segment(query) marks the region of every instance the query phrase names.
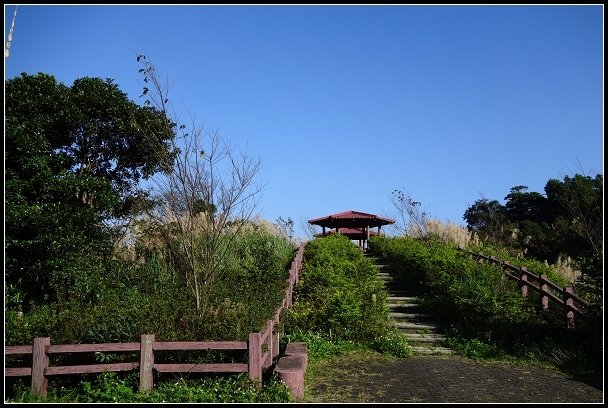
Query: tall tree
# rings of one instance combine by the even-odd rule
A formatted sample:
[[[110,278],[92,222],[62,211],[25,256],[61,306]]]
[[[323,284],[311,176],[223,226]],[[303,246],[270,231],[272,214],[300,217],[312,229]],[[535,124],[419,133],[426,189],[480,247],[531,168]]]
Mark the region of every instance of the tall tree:
[[[555,262],[557,258],[549,240],[550,232],[550,211],[548,211],[547,200],[544,196],[537,192],[527,192],[528,186],[516,186],[511,188],[510,192],[505,198],[506,202],[505,207],[508,221],[514,226],[515,235],[519,245],[525,249],[526,253],[530,256],[549,261]]]
[[[505,206],[501,205],[497,200],[490,200],[486,198],[479,199],[465,211],[463,218],[467,223],[468,230],[476,233],[483,240],[495,244],[501,242],[505,239],[505,234],[507,231],[507,214]]]
[[[537,192],[528,192],[526,186],[516,186],[511,188],[509,193],[505,198],[506,204],[502,205],[495,200],[481,199],[465,211],[464,217],[470,229],[486,233],[479,236],[507,246],[512,244],[508,238],[511,232],[515,232],[517,236],[517,244],[520,249],[528,249],[528,255],[543,260],[555,262],[559,256],[581,257],[594,256],[602,252],[603,240],[603,176],[599,174],[593,177],[576,174],[572,176],[565,176],[563,180],[550,179],[545,186],[545,196]],[[499,229],[504,229],[505,235]]]
[[[581,244],[575,255],[587,255],[601,252],[603,245],[603,175],[598,174],[594,177],[578,174],[571,176],[565,176],[563,180],[550,179],[545,186],[545,192],[554,209],[554,216],[568,219],[572,232]]]
[[[5,82],[5,171],[6,283],[23,295],[24,301],[51,301],[54,293],[61,296],[86,276],[87,265],[105,256],[111,248],[109,230],[105,221],[132,211],[138,181],[160,171],[168,171],[166,158],[174,155],[169,143],[175,136],[172,131],[150,134],[143,131],[152,123],[161,124],[168,121],[163,113],[150,107],[141,107],[129,100],[111,79],[89,78],[77,79],[70,88],[57,82],[53,76],[41,73],[34,75],[23,74]]]

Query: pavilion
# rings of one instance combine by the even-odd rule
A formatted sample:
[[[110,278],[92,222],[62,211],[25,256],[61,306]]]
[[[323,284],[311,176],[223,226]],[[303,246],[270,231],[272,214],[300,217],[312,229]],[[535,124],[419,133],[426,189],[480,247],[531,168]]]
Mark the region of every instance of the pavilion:
[[[352,240],[358,241],[359,247],[365,250],[368,248],[368,241],[371,235],[381,235],[381,226],[393,224],[394,220],[373,214],[372,214],[352,210],[314,219],[307,221],[312,225],[317,225],[322,227],[322,233],[314,235],[320,237],[337,233],[343,234]],[[377,228],[377,231],[372,231],[371,228]],[[329,228],[328,232],[325,228]]]

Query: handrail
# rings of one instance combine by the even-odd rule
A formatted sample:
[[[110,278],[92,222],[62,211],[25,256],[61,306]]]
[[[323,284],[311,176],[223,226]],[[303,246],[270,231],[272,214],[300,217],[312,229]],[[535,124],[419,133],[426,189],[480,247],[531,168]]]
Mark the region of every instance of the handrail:
[[[549,280],[547,275],[538,275],[532,272],[528,271],[526,267],[516,267],[494,256],[485,255],[481,252],[476,252],[460,247],[458,249],[467,253],[471,258],[475,258],[479,263],[488,262],[494,264],[500,265],[502,272],[508,277],[518,282],[521,292],[522,297],[528,298],[528,287],[541,294],[541,307],[543,311],[549,310],[549,298],[565,310],[566,324],[567,328],[574,328],[574,318],[575,314],[583,318],[587,318],[586,311],[590,308],[590,304],[579,296],[575,294],[570,286],[562,287]],[[538,285],[533,284],[529,279],[534,280]],[[510,273],[515,271],[517,274]]]

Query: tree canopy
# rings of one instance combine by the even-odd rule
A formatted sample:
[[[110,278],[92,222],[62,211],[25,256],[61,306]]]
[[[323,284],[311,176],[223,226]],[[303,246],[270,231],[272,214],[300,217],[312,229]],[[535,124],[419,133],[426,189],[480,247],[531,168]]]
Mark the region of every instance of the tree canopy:
[[[559,256],[588,257],[601,251],[603,216],[602,212],[603,198],[603,175],[597,174],[594,178],[577,174],[573,176],[565,176],[563,180],[551,179],[545,184],[545,196],[537,192],[527,192],[527,186],[514,186],[506,196],[504,205],[495,200],[482,199],[478,200],[466,210],[463,217],[469,229],[478,233],[484,239],[525,250],[529,256],[548,261],[555,262]]]
[[[169,143],[175,136],[173,131],[157,132],[149,129],[169,129],[164,113],[150,107],[142,107],[131,101],[112,79],[84,78],[75,80],[71,88],[59,82],[52,76],[42,73],[31,75],[24,73],[5,82],[5,229],[6,283],[24,296],[24,302],[44,300],[52,287],[60,293],[75,284],[76,271],[86,268],[86,259],[103,255],[110,247],[110,232],[105,221],[134,211],[140,181],[160,171],[168,171],[175,153]]]

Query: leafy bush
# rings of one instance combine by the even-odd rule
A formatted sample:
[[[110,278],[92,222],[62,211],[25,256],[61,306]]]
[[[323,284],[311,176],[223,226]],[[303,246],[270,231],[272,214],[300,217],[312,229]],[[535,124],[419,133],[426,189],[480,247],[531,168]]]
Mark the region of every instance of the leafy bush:
[[[346,237],[338,234],[310,241],[306,247],[301,277],[294,295],[294,303],[289,315],[288,332],[307,332],[318,333],[332,341],[350,341],[374,347],[384,344],[385,351],[391,349],[379,339],[390,339],[390,325],[388,316],[387,295],[382,283],[377,277],[377,270],[370,259],[366,258],[361,251]],[[395,343],[394,351],[398,354],[406,354],[406,342]],[[401,346],[404,350],[395,350]]]
[[[563,311],[558,307],[552,307],[546,312],[539,312],[539,298],[531,290],[528,301],[522,297],[515,282],[505,277],[498,265],[480,264],[453,246],[431,241],[422,241],[410,238],[373,237],[370,241],[371,254],[406,277],[414,278],[426,292],[423,300],[439,319],[450,328],[447,334],[447,342],[450,347],[471,358],[521,358],[529,360],[546,362],[549,350],[562,350],[566,355],[576,356],[584,367],[594,366],[583,362],[597,360],[597,351],[585,325],[579,324],[576,329],[565,330]],[[548,274],[543,264],[524,260],[519,264],[528,266],[529,270],[539,273]],[[573,362],[573,358],[563,357],[563,362]]]
[[[280,402],[290,402],[291,398],[289,391],[274,375],[266,379],[262,387],[257,387],[256,383],[248,378],[246,374],[240,374],[223,377],[209,377],[201,379],[179,379],[172,381],[164,381],[156,385],[150,393],[142,393],[137,391],[137,376],[133,374],[124,375],[109,372],[99,375],[94,381],[84,380],[75,386],[67,387],[51,388],[47,397],[34,397],[29,390],[22,386],[18,390],[15,396],[6,402],[89,403],[211,403],[219,402],[228,403],[234,402],[249,403]]]
[[[489,245],[475,245],[471,244],[467,249],[473,252],[479,253],[480,252],[487,256],[494,256],[500,260],[506,262],[515,267],[526,267],[528,271],[540,276],[541,275],[547,275],[548,279],[560,286],[566,286],[569,284],[565,278],[556,272],[554,268],[543,262],[534,259],[522,258],[512,255],[510,251],[508,250]]]
[[[207,295],[212,306],[205,316],[196,314],[194,300],[167,260],[159,256],[150,256],[143,264],[131,263],[115,260],[107,264],[103,274],[98,274],[96,294],[93,298],[84,298],[77,292],[71,297],[59,302],[32,306],[31,310],[25,314],[9,311],[5,320],[7,344],[31,344],[34,337],[50,337],[54,344],[128,342],[139,341],[140,335],[153,332],[160,341],[225,340],[245,340],[249,333],[259,331],[273,314],[281,303],[288,273],[287,267],[294,254],[294,247],[286,240],[266,232],[253,230],[243,233],[233,245],[230,256],[226,258],[224,279],[215,283]]]
[[[307,346],[307,353],[309,361],[312,362],[347,353],[351,351],[365,349],[365,345],[348,340],[336,338],[329,333],[295,330],[281,337],[280,349],[284,349],[288,343],[295,342],[304,342]]]
[[[397,357],[410,357],[412,353],[410,346],[405,335],[399,329],[390,329],[386,333],[375,338],[372,348],[384,354],[388,354]]]

